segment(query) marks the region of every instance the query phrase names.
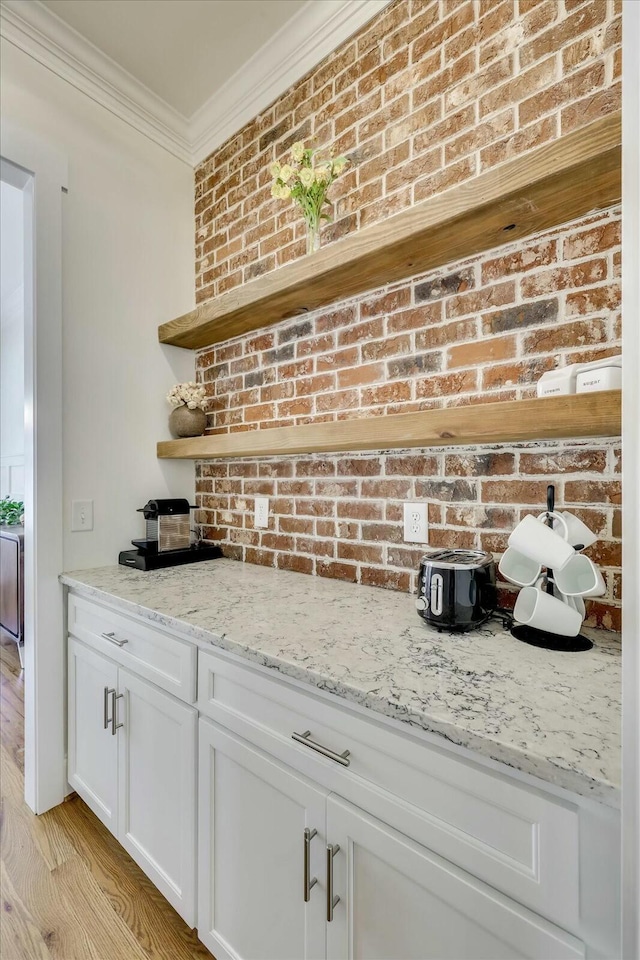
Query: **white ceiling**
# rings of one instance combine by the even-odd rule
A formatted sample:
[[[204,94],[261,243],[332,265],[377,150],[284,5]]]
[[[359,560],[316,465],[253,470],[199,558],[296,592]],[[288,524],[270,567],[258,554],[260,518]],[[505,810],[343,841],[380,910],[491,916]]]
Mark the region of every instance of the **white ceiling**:
[[[388,0],[0,0],[0,35],[187,164],[196,165],[262,111],[391,2]]]
[[[43,4],[186,118],[190,118],[215,92],[305,4],[306,0],[40,0]]]

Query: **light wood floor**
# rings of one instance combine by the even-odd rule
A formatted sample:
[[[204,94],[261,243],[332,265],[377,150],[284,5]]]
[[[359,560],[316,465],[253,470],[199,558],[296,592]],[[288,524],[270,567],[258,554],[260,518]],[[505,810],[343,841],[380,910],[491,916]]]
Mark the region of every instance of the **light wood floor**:
[[[4,635],[0,637],[0,959],[5,960],[194,960],[213,960],[209,953],[91,811],[77,796],[45,814],[36,818],[23,802],[23,683],[15,644]]]

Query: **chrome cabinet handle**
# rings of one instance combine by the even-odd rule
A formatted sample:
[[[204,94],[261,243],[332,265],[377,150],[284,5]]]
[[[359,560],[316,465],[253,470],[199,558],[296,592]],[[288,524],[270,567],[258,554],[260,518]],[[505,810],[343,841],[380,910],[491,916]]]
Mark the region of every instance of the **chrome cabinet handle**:
[[[333,859],[340,849],[339,845],[334,845],[328,844],[326,848],[327,889],[327,922],[332,922],[334,909],[340,900],[340,896],[334,894]]]
[[[119,647],[122,647],[129,642],[127,639],[120,640],[116,638],[114,632],[110,632],[108,633],[102,633],[101,636],[105,639]]]
[[[301,734],[296,732],[292,733],[292,739],[304,745],[326,757],[346,767],[350,766],[350,750],[345,750],[341,755],[336,752],[311,739],[311,731],[308,730]]]
[[[115,689],[110,691],[112,698],[111,732],[114,737],[118,728],[124,727],[124,723],[116,723],[117,713],[117,701],[125,696],[121,694],[117,696]]]
[[[104,687],[103,710],[103,727],[105,730],[108,728],[110,721],[108,714],[108,703],[110,695],[115,692],[106,686]]]
[[[310,845],[311,841],[317,834],[317,830],[306,828],[304,830],[304,902],[310,902],[310,897],[311,889],[317,884],[317,877],[310,879]]]

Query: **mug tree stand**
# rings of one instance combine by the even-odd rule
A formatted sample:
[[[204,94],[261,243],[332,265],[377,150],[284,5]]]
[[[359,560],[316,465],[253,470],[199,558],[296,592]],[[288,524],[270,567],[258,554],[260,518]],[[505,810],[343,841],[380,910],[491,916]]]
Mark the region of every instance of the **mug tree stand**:
[[[555,651],[570,652],[581,652],[589,650],[593,647],[593,642],[582,634],[572,637],[557,634],[547,631],[540,630],[523,624],[516,624],[511,629],[512,636],[521,641],[537,647]],[[547,525],[552,528],[553,524],[552,514],[555,506],[555,485],[549,485],[547,489]],[[547,592],[554,596],[554,586],[553,573],[552,569],[547,569]]]

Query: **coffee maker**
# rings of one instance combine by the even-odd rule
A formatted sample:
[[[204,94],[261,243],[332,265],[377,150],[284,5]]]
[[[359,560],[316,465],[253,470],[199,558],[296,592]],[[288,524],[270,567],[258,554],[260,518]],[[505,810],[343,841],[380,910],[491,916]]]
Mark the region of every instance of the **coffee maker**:
[[[200,541],[192,542],[190,516],[193,508],[186,499],[178,498],[148,500],[144,507],[138,509],[144,516],[146,538],[132,540],[132,544],[137,549],[121,551],[118,558],[120,564],[143,570],[150,570],[215,558],[222,556],[222,550],[217,546],[205,546]]]

